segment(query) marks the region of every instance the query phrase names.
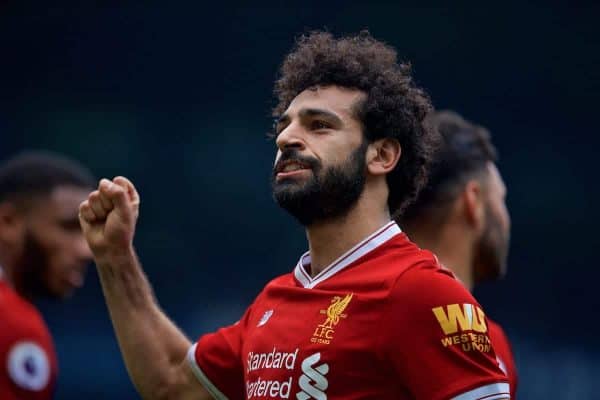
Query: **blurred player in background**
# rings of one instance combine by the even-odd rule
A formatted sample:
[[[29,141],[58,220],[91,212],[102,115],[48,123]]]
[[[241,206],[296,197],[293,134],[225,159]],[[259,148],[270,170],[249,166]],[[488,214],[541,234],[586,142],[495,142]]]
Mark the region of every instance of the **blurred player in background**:
[[[437,134],[423,123],[431,107],[428,96],[414,84],[407,65],[398,63],[395,50],[365,34],[335,40],[329,33],[317,32],[301,37],[294,51],[286,57],[276,88],[279,103],[275,109],[277,151],[272,179],[274,199],[306,228],[309,251],[300,257],[294,271],[269,282],[238,323],[202,337],[193,345],[159,309],[132,245],[140,199],[131,182],[122,177],[103,181],[81,206],[81,223],[95,258],[110,313],[129,374],[142,396],[149,399],[269,399],[428,399],[509,399],[507,378],[499,368],[487,334],[483,311],[464,287],[436,263],[435,257],[411,243],[389,216],[412,200],[425,181],[430,145]],[[187,207],[193,215],[199,207],[182,198],[168,182],[155,182],[172,194],[172,202],[163,207]],[[200,281],[196,292],[190,294],[195,302],[203,302]],[[264,237],[266,243],[276,247],[279,237]],[[218,265],[203,267],[208,275]],[[261,261],[248,259],[252,269]]]
[[[505,203],[506,187],[496,166],[497,155],[487,130],[464,119],[456,113],[449,111],[438,111],[427,118],[434,128],[441,132],[442,142],[430,171],[428,184],[421,192],[417,200],[405,210],[399,222],[410,238],[422,248],[430,250],[439,257],[441,264],[452,271],[470,292],[480,281],[498,279],[506,273],[506,263],[509,244],[510,219]],[[510,378],[511,394],[514,398],[517,386],[517,375],[510,344],[502,328],[488,318],[490,336],[500,367]]]
[[[78,208],[95,181],[89,171],[75,162],[54,154],[42,152],[24,152],[0,164],[0,400],[39,400],[52,398],[57,378],[57,361],[50,333],[42,317],[32,302],[35,298],[44,297],[63,299],[69,297],[73,291],[83,285],[86,266],[91,260],[91,252],[83,236],[78,219]]]

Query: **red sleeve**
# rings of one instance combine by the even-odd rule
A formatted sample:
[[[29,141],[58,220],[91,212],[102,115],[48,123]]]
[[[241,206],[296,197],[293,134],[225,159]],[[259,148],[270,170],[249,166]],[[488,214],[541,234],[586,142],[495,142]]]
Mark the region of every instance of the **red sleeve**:
[[[29,320],[27,315],[22,315],[17,319],[5,315],[0,321],[0,357],[1,361],[0,380],[0,391],[2,400],[18,400],[22,399],[35,400],[48,400],[52,398],[54,392],[57,372],[57,362],[50,335],[44,325],[39,326],[38,322],[43,324],[34,314]]]
[[[509,379],[511,392],[511,400],[516,399],[516,395],[518,383],[518,376],[511,345],[509,340],[501,326],[493,321],[488,319],[488,326],[491,340],[498,359],[499,366],[507,375]]]
[[[243,338],[251,312],[251,307],[249,307],[240,321],[230,326],[222,328],[215,332],[202,336],[190,349],[188,353],[188,360],[197,377],[206,389],[217,399],[244,400],[245,396],[244,373],[242,355]]]
[[[383,348],[385,352],[382,356],[390,360],[403,385],[415,399],[440,400],[449,399],[472,400],[482,399],[491,400],[507,398],[509,390],[506,375],[499,369],[494,351],[489,340],[485,315],[479,305],[465,288],[450,275],[431,263],[412,268],[399,277],[393,289],[389,304],[383,315],[382,325],[385,329]]]

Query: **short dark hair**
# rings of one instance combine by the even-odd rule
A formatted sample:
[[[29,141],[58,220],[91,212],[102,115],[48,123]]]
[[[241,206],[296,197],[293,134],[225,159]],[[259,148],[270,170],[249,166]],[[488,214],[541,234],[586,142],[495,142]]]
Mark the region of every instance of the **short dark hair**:
[[[298,38],[295,48],[285,58],[274,90],[278,103],[272,112],[277,118],[285,111],[293,99],[304,90],[316,87],[334,85],[366,92],[366,99],[356,106],[357,117],[362,123],[366,139],[370,142],[383,138],[393,138],[398,140],[402,149],[400,161],[396,167],[387,177],[389,191],[388,206],[392,214],[404,208],[417,194],[425,182],[432,145],[435,141],[435,134],[423,121],[432,107],[428,95],[413,82],[410,64],[398,63],[396,51],[391,47],[373,38],[368,31],[362,31],[358,35],[336,39],[329,32],[314,31]]]
[[[467,181],[486,170],[487,162],[497,162],[497,152],[491,141],[491,135],[486,128],[466,120],[454,111],[434,111],[428,116],[427,121],[432,127],[440,133],[441,141],[434,156],[434,160],[431,166],[427,185],[423,188],[416,201],[407,208],[399,219],[401,224],[409,224],[413,221],[418,221],[437,213],[444,213],[446,208],[456,197],[465,185]]]
[[[26,151],[16,155],[0,164],[0,202],[11,201],[16,203],[36,197],[48,195],[58,186],[72,186],[84,188],[93,188],[95,184],[95,179],[90,171],[78,162],[58,154],[46,151]]]

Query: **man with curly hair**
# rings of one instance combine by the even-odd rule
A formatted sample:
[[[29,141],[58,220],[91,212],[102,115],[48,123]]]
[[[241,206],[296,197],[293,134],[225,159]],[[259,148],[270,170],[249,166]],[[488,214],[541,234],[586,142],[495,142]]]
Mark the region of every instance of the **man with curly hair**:
[[[103,181],[80,207],[82,226],[94,255],[110,312],[130,376],[144,398],[167,399],[348,399],[508,399],[508,386],[489,343],[485,315],[468,291],[438,264],[434,256],[411,243],[390,216],[405,207],[423,186],[436,133],[423,122],[431,107],[428,96],[413,83],[408,66],[397,62],[395,51],[364,32],[356,36],[337,39],[328,33],[314,32],[300,38],[295,49],[285,58],[275,89],[279,102],[274,111],[277,152],[273,169],[272,183],[274,199],[306,228],[309,251],[301,256],[293,272],[270,281],[236,324],[203,336],[193,345],[160,310],[131,245],[138,213],[139,197],[132,183],[122,177]]]
[[[510,217],[505,203],[506,187],[496,165],[497,153],[487,129],[470,122],[453,111],[436,111],[426,118],[442,137],[442,142],[436,152],[435,161],[430,169],[428,183],[416,199],[402,214],[398,221],[412,240],[421,247],[428,249],[435,253],[443,265],[451,270],[467,289],[472,290],[473,286],[483,281],[499,279],[506,273],[510,231]],[[511,394],[514,399],[517,386],[517,375],[514,359],[509,341],[501,326],[488,318],[489,336],[496,353],[498,362],[502,370],[506,372],[510,382]]]

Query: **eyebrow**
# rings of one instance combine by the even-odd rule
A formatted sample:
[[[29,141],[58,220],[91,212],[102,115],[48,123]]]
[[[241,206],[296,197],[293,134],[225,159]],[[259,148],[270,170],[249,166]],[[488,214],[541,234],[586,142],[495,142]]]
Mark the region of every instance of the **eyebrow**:
[[[307,109],[303,109],[299,112],[299,116],[303,118],[306,117],[323,117],[329,120],[333,123],[342,125],[342,119],[334,113],[328,110],[312,108]]]
[[[76,222],[79,223],[79,219],[77,215],[77,214],[73,215],[67,215],[59,216],[57,217],[57,221],[59,221],[59,223],[72,223]]]
[[[306,109],[302,109],[299,113],[300,118],[313,117],[321,117],[325,118],[329,120],[333,123],[341,125],[343,121],[336,114],[330,111],[322,109],[312,108],[308,108]],[[281,125],[289,122],[291,117],[287,114],[284,114],[275,120],[276,125]]]

